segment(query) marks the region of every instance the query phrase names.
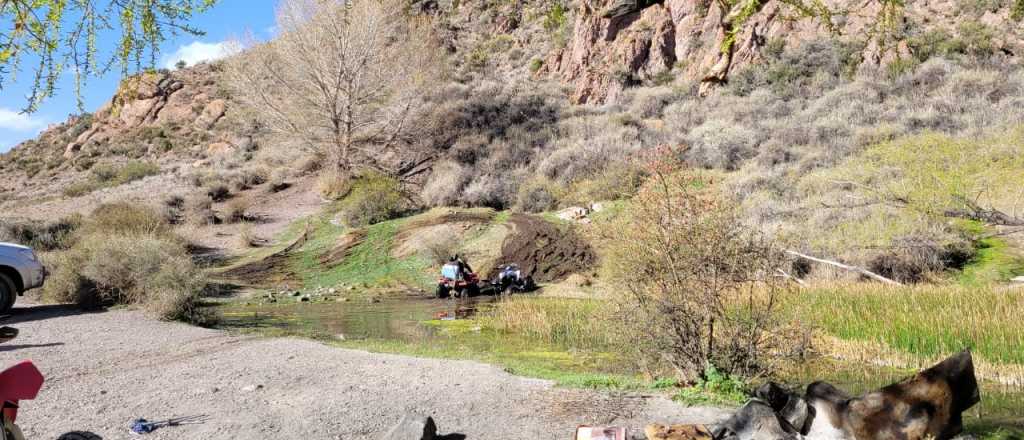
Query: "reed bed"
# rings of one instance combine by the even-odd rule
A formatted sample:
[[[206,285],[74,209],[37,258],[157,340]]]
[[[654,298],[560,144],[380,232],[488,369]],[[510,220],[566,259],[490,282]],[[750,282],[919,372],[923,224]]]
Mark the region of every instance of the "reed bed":
[[[529,339],[570,349],[596,351],[605,351],[614,345],[613,320],[608,317],[610,304],[603,300],[547,297],[512,297],[499,303],[483,318],[489,326],[499,331],[517,334]]]
[[[1024,290],[990,286],[968,287],[950,285],[888,286],[873,284],[814,286],[788,299],[786,307],[795,319],[803,320],[840,339],[878,343],[902,353],[925,360],[932,360],[968,348],[977,356],[992,364],[1024,365],[1024,323],[1021,319],[1024,308]]]

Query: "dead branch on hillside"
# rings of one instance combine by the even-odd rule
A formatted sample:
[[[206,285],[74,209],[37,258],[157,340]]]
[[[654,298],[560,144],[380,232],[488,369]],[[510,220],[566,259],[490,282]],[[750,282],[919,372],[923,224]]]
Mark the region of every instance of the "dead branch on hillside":
[[[832,260],[823,259],[790,250],[785,250],[786,253],[794,256],[812,261],[837,267],[844,270],[856,272],[868,277],[882,282],[887,284],[896,285],[903,285],[901,283],[868,270],[857,266],[849,265]]]

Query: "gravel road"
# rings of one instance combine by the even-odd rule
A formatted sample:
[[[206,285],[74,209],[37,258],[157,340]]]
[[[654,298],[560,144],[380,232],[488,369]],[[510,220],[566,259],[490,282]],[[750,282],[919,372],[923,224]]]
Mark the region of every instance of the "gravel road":
[[[377,439],[408,411],[434,416],[442,434],[463,434],[469,439],[568,439],[578,424],[610,424],[627,426],[634,432],[648,422],[712,423],[728,415],[724,410],[682,407],[662,397],[557,388],[547,381],[512,376],[496,367],[475,362],[428,359],[345,350],[302,339],[245,337],[176,323],[157,322],[135,311],[120,310],[85,314],[59,306],[20,305],[2,324],[16,327],[22,332],[18,339],[0,346],[0,365],[6,366],[23,359],[32,359],[47,378],[38,400],[24,402],[18,421],[29,440],[52,439],[67,431],[90,431],[106,439],[137,438],[126,431],[131,420],[142,417],[153,420],[202,415],[202,423],[163,428],[141,438],[164,439]]]

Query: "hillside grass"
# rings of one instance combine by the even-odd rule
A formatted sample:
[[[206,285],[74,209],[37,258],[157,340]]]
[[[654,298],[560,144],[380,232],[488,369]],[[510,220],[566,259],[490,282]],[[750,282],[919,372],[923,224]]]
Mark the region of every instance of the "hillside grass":
[[[94,165],[89,176],[85,179],[71,184],[63,189],[63,194],[68,197],[79,197],[100,189],[114,187],[129,183],[150,176],[160,174],[160,167],[154,163],[134,160],[121,165],[103,163]]]
[[[430,287],[433,279],[426,274],[431,262],[420,256],[413,256],[405,258],[395,258],[391,253],[395,237],[401,226],[415,217],[385,221],[367,226],[365,238],[351,249],[349,254],[338,266],[326,267],[320,262],[321,258],[331,250],[339,238],[353,230],[331,223],[328,216],[322,216],[313,223],[313,231],[309,239],[293,259],[293,267],[301,274],[305,286],[329,286],[345,283],[351,285],[374,286],[379,287],[400,285],[423,288]]]

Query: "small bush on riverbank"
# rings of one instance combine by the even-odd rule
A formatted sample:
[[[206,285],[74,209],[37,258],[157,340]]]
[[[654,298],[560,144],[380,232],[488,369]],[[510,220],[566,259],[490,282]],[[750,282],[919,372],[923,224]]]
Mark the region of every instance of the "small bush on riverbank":
[[[715,365],[725,374],[745,376],[770,371],[779,354],[792,352],[788,338],[779,337],[783,328],[777,315],[777,302],[785,288],[774,275],[784,260],[779,250],[740,222],[736,211],[720,192],[714,179],[704,173],[681,169],[670,151],[650,165],[651,176],[621,215],[604,226],[605,265],[610,279],[621,293],[613,299],[621,330],[622,346],[631,348],[644,363],[643,367],[652,376],[668,365],[686,384],[704,380],[708,365]]]
[[[73,303],[86,307],[122,304],[138,304],[162,319],[205,323],[209,317],[198,308],[198,296],[206,283],[201,271],[193,264],[184,240],[173,233],[165,218],[154,210],[126,203],[100,205],[86,220],[71,248],[53,257],[53,276],[46,285],[43,294],[45,299],[55,302]]]

